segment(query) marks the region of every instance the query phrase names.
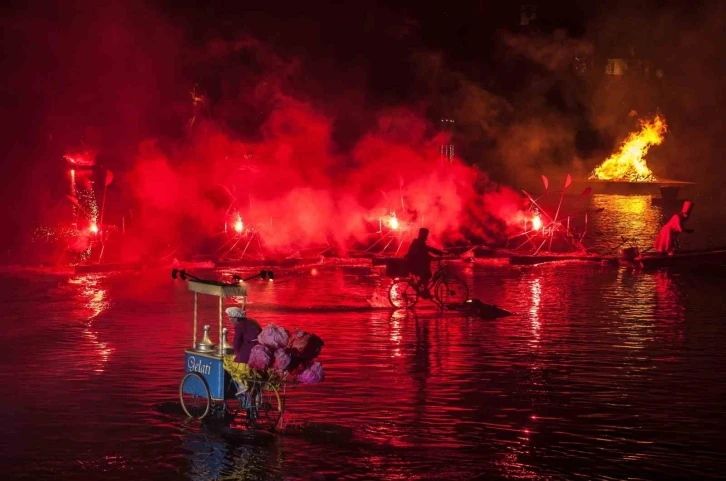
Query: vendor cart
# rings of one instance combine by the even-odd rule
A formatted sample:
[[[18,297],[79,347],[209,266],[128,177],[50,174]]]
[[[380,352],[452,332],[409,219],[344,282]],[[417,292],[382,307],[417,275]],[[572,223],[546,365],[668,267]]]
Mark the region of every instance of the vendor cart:
[[[179,395],[182,409],[191,418],[202,419],[211,415],[219,416],[234,415],[240,411],[245,411],[247,426],[273,429],[277,429],[283,414],[286,388],[289,382],[279,378],[271,379],[263,373],[256,373],[244,379],[245,389],[235,382],[224,368],[224,356],[232,354],[232,348],[226,341],[227,330],[223,325],[223,302],[225,298],[233,297],[245,307],[247,296],[247,281],[259,277],[272,280],[272,272],[264,271],[247,279],[242,279],[236,276],[231,283],[205,280],[176,269],[171,272],[174,279],[178,277],[187,282],[188,288],[193,294],[194,301],[192,339],[191,347],[185,350],[184,366],[186,373],[179,384]],[[198,341],[199,309],[199,295],[218,297],[218,326],[217,330],[218,340],[216,344],[210,339],[210,324],[203,325],[203,338]]]

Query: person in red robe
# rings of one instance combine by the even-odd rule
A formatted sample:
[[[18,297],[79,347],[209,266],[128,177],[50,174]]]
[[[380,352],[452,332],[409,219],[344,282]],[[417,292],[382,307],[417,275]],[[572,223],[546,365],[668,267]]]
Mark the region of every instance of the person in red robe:
[[[693,205],[692,201],[685,200],[681,212],[674,215],[671,218],[663,227],[660,231],[657,237],[654,245],[656,252],[672,255],[679,247],[678,241],[678,237],[681,232],[693,232],[693,230],[684,228],[686,222],[689,218]]]

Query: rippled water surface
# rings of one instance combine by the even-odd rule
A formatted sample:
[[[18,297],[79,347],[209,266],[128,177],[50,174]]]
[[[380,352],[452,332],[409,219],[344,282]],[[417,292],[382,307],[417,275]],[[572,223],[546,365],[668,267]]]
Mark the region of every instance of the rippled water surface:
[[[252,432],[221,422],[190,422],[181,415],[177,389],[183,373],[183,351],[191,344],[192,296],[181,281],[172,282],[167,271],[76,276],[13,272],[0,274],[4,312],[3,331],[0,457],[5,479],[288,479],[716,479],[726,471],[726,359],[724,317],[726,277],[717,270],[644,273],[632,270],[578,263],[520,267],[493,260],[452,266],[471,286],[473,296],[516,312],[515,316],[488,321],[455,313],[442,314],[424,303],[412,313],[387,308],[387,279],[366,264],[324,265],[277,272],[274,283],[252,282],[248,310],[260,322],[309,329],[326,341],[321,357],[327,373],[323,384],[295,387],[287,398],[292,428],[282,436]],[[650,206],[626,206],[648,212],[639,216],[644,231],[655,230],[663,215]],[[215,304],[210,300],[202,305],[203,320],[215,325]],[[229,275],[229,271],[199,272],[210,277]],[[597,228],[616,230],[604,217]]]

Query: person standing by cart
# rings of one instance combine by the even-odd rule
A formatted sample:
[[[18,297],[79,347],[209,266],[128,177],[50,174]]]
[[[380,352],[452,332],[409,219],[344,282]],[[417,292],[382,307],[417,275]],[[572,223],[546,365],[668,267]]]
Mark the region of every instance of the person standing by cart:
[[[234,354],[225,355],[223,363],[224,369],[228,371],[239,387],[238,396],[246,391],[246,384],[243,378],[247,377],[250,370],[247,364],[253,347],[257,342],[257,338],[262,331],[260,325],[254,320],[246,316],[246,311],[238,307],[231,307],[226,309],[226,312],[234,326],[234,336],[232,346]]]

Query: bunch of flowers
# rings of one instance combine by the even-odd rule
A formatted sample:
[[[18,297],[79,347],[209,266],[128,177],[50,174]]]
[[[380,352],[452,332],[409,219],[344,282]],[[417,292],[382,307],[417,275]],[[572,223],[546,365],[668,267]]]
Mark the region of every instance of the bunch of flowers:
[[[312,384],[321,382],[324,378],[324,371],[321,363],[316,360],[325,344],[320,337],[299,329],[295,329],[292,335],[285,328],[272,324],[268,324],[257,337],[258,344],[253,347],[248,363],[249,367],[254,370],[266,372],[269,376],[284,379],[291,375],[303,383]]]

